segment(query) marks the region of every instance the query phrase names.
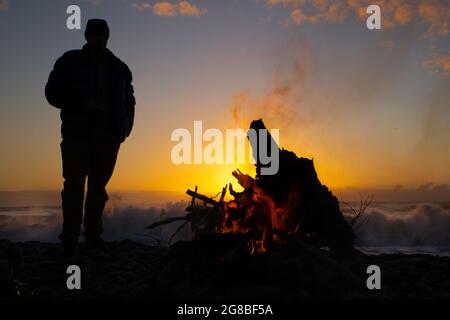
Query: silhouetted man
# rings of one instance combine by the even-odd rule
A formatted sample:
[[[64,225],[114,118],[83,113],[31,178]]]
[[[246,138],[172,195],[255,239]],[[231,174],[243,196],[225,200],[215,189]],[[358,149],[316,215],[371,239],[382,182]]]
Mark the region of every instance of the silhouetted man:
[[[102,237],[102,215],[108,196],[105,188],[112,175],[120,145],[130,133],[133,125],[135,100],[133,94],[132,75],[128,67],[106,47],[109,36],[109,29],[106,21],[98,19],[90,19],[87,24],[85,32],[86,43],[81,50],[68,51],[56,61],[45,89],[46,98],[50,104],[61,110],[62,129],[62,140],[61,145],[64,185],[62,193],[63,229],[60,238],[66,256],[71,256],[76,252],[82,220],[84,224],[85,242],[88,246],[99,249],[105,249]],[[83,214],[84,190],[87,178],[87,193],[84,205],[84,222]]]

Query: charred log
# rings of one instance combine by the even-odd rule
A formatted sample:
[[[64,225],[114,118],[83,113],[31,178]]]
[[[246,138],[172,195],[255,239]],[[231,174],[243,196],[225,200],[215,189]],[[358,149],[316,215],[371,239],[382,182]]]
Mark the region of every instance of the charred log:
[[[274,175],[261,175],[261,169],[264,165],[256,158],[256,184],[273,198],[277,205],[281,206],[295,192],[299,199],[293,224],[301,226],[298,230],[297,236],[304,241],[319,246],[326,245],[333,251],[340,255],[344,255],[352,251],[355,237],[351,227],[344,217],[340,209],[338,200],[326,186],[321,183],[315,170],[313,160],[297,156],[292,152],[278,147],[279,153],[279,171]],[[262,119],[251,122],[250,128],[255,130],[266,129]],[[267,131],[267,144],[276,143]],[[258,145],[252,145],[254,154],[258,154]]]

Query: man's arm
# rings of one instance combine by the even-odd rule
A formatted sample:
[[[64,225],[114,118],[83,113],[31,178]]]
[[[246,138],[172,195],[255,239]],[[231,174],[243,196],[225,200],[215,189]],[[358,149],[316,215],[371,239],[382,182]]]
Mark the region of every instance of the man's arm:
[[[136,105],[134,94],[134,89],[132,83],[132,74],[128,67],[126,69],[126,78],[125,95],[127,111],[127,113],[129,117],[129,124],[127,136],[128,135],[130,134],[133,127],[134,122],[135,108],[135,103]]]
[[[65,109],[72,108],[80,104],[81,101],[71,92],[69,85],[69,74],[67,68],[68,58],[66,54],[61,57],[55,62],[54,67],[49,76],[48,82],[45,87],[45,95],[47,100],[49,104],[59,109]]]
[[[64,78],[63,73],[63,61],[61,56],[56,62],[53,69],[50,73],[48,81],[45,87],[45,95],[47,100],[49,104],[57,108],[62,109],[63,100],[62,95],[61,80]]]

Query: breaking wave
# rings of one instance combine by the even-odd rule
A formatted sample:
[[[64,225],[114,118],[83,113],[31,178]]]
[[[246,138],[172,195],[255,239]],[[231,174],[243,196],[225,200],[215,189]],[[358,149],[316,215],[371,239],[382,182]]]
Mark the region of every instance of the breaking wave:
[[[366,246],[450,246],[450,208],[449,204],[430,203],[408,204],[382,203],[373,205],[367,209],[366,215],[362,217],[360,221],[356,223],[354,229],[357,236],[357,245]]]
[[[450,246],[450,205],[439,203],[376,203],[367,209],[365,216],[356,223],[354,228],[357,236],[356,245],[361,246]],[[179,222],[157,228],[150,231],[144,230],[144,227],[156,221],[170,217],[186,215],[186,202],[168,203],[162,207],[153,207],[122,205],[118,204],[109,207],[104,216],[105,240],[117,240],[130,239],[152,244],[165,244],[183,222]],[[57,242],[59,233],[61,229],[62,217],[59,209],[48,210],[44,208],[22,208],[15,210],[5,210],[0,208],[0,238],[16,241],[34,241]],[[189,225],[185,225],[173,240],[184,239],[190,239],[191,235]],[[348,209],[343,209],[345,214],[349,213]]]
[[[167,242],[183,222],[178,222],[151,230],[145,230],[145,227],[154,222],[171,217],[185,216],[188,213],[185,211],[186,205],[183,201],[175,203],[169,203],[161,207],[150,207],[127,205],[116,205],[107,207],[103,217],[104,232],[103,236],[107,241],[130,239],[150,244],[167,244]],[[50,211],[45,208],[28,207],[14,208],[0,208],[0,239],[7,239],[13,241],[28,241],[59,242],[58,237],[61,231],[62,219],[62,215],[60,209]],[[190,229],[186,224],[177,234],[174,240],[191,238]]]

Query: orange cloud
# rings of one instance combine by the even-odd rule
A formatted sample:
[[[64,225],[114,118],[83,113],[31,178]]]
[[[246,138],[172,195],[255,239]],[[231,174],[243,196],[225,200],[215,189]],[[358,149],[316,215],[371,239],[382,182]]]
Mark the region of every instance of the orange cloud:
[[[0,11],[7,11],[9,7],[8,5],[8,1],[6,0],[1,0],[0,3]]]
[[[369,4],[373,4],[377,5],[381,8],[383,29],[387,29],[409,24],[414,21],[418,21],[427,25],[427,30],[424,36],[429,37],[437,35],[442,36],[448,36],[450,32],[449,28],[450,14],[450,2],[437,0],[419,0],[415,1],[399,0],[374,0],[370,1],[362,0],[264,0],[269,7],[282,6],[290,11],[289,22],[298,25],[305,23],[341,22],[352,16],[362,21],[368,18],[366,11]]]
[[[417,9],[411,1],[397,0],[372,0],[369,4],[374,4],[379,6],[381,10],[382,18],[382,28],[387,29],[392,28],[398,26],[405,25],[411,22],[415,13]],[[349,0],[348,2],[350,10],[356,13],[359,20],[364,21],[368,16],[366,10],[368,3],[364,1],[358,0]]]
[[[431,73],[440,76],[446,77],[450,76],[450,54],[445,54],[447,55],[436,55],[423,62],[424,66],[430,69]]]
[[[424,22],[428,24],[428,28],[426,34],[425,32],[425,37],[432,37],[436,35],[445,36],[449,36],[450,7],[450,3],[445,4],[444,1],[440,2],[436,1],[427,1],[421,3],[418,10],[421,18]]]
[[[300,25],[306,22],[314,24],[322,22],[339,22],[344,20],[350,12],[344,0],[339,1],[319,0],[310,0],[308,3],[303,0],[268,0],[268,4],[272,6],[277,4],[281,4],[286,7],[291,7],[292,9],[290,17],[291,21],[295,24]]]
[[[191,4],[187,1],[181,1],[178,6],[180,15],[187,16],[200,16],[205,15],[208,11],[208,9],[207,8],[203,8],[201,9],[196,6]]]
[[[307,18],[304,13],[303,13],[301,9],[296,9],[291,12],[291,17],[292,21],[298,25],[300,25],[306,21],[308,20],[308,16]]]
[[[380,6],[381,12],[382,30],[386,30],[415,23],[425,27],[425,31],[421,35],[420,39],[431,39],[437,37],[446,37],[450,35],[450,1],[446,0],[373,0],[369,1],[365,0],[263,0],[269,7],[280,6],[287,9],[290,14],[283,24],[286,27],[293,25],[328,23],[335,23],[342,22],[347,19],[352,18],[362,22],[366,20],[368,16],[366,11],[369,4],[374,4]],[[448,76],[450,71],[449,63],[449,56],[444,56],[434,56],[423,63],[434,74],[442,76]],[[391,50],[395,47],[395,43],[391,39],[380,43],[386,49]],[[436,48],[436,44],[431,42],[430,47]]]
[[[204,15],[208,12],[208,8],[200,8],[192,4],[187,1],[180,1],[178,4],[166,1],[161,1],[151,4],[146,2],[142,3],[133,3],[132,7],[139,11],[143,11],[152,10],[155,15],[162,17],[174,17],[178,15],[185,16],[200,16]]]
[[[411,21],[412,17],[413,14],[412,9],[409,5],[403,5],[405,6],[400,6],[394,11],[393,16],[394,21],[400,25],[403,25],[408,23]]]
[[[166,1],[162,1],[164,2],[158,2],[153,5],[153,11],[155,15],[163,17],[175,17],[177,14],[177,5]]]

